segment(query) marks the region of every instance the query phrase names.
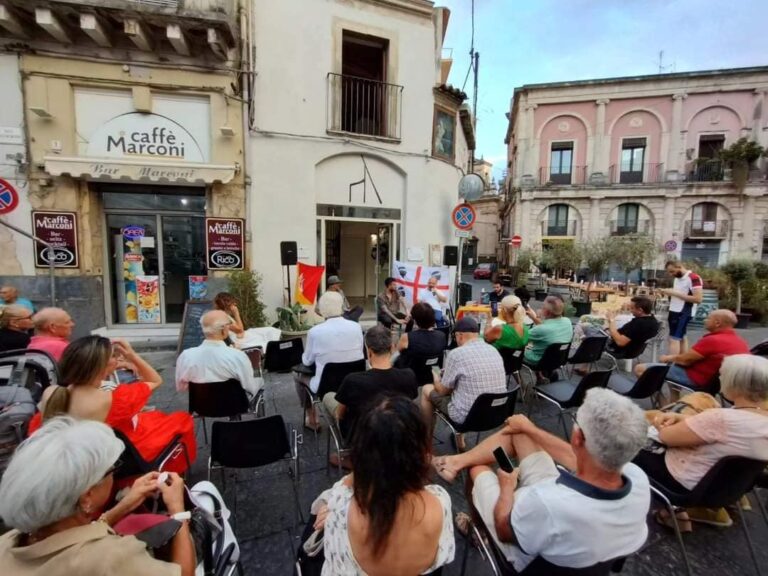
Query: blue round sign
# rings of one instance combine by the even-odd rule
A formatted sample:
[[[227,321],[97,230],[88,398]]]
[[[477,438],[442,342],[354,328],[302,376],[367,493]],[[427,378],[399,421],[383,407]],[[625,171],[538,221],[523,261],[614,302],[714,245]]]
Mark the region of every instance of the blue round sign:
[[[5,214],[14,210],[18,205],[19,199],[18,194],[12,185],[8,182],[6,180],[0,179],[0,214]]]

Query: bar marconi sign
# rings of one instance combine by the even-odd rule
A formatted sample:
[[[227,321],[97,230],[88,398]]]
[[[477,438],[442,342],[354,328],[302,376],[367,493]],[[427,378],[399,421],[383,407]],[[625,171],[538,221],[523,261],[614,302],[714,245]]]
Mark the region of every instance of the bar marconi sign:
[[[48,268],[53,260],[54,267],[63,268],[79,268],[77,233],[77,219],[75,213],[68,212],[32,211],[33,234],[53,247],[49,248],[38,242],[34,242],[35,262],[35,268]]]

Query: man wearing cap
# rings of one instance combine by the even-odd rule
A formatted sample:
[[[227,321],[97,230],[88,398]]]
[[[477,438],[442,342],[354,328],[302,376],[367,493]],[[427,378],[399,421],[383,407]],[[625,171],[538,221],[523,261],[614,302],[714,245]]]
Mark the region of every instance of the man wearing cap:
[[[363,309],[360,305],[351,308],[349,303],[341,287],[343,280],[337,275],[330,275],[327,280],[327,290],[337,292],[342,296],[343,302],[343,318],[357,322],[358,322],[363,313]]]
[[[503,360],[497,350],[479,337],[479,324],[471,317],[464,317],[455,324],[455,337],[459,347],[448,354],[445,367],[442,376],[435,375],[434,384],[423,386],[420,402],[423,417],[431,431],[434,420],[433,411],[436,409],[449,416],[451,420],[459,424],[463,423],[477,397],[484,393],[501,393],[506,391],[506,380]]]

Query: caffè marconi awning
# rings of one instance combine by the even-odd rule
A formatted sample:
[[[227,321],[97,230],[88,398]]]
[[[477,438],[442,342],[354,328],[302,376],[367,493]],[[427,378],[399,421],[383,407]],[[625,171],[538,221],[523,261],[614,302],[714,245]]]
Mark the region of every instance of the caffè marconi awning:
[[[104,159],[80,157],[54,156],[44,156],[45,171],[52,176],[69,176],[93,181],[116,182],[182,184],[205,184],[220,183],[225,184],[231,181],[240,168],[237,164],[225,165],[182,162],[177,163],[151,160],[136,161],[111,158]]]

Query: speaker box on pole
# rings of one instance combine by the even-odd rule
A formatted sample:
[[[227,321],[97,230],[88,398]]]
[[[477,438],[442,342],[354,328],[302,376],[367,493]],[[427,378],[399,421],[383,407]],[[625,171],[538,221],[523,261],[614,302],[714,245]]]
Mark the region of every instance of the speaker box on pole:
[[[281,265],[286,266],[293,265],[297,265],[297,242],[293,241],[284,241],[280,243],[281,259]]]
[[[444,246],[443,259],[443,266],[458,266],[458,247],[454,246]]]

